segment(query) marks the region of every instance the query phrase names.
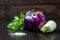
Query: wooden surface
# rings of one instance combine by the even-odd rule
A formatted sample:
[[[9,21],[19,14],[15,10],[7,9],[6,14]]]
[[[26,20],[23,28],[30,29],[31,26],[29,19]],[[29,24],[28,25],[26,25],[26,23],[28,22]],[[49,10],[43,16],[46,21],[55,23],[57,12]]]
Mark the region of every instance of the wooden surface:
[[[57,20],[55,20],[58,26],[57,25],[57,30],[53,32],[48,34],[44,34],[40,32],[36,32],[26,31],[27,30],[16,32],[8,31],[7,27],[6,29],[7,24],[12,20],[8,20],[4,19],[6,20],[2,19],[4,20],[0,20],[0,40],[60,40],[60,21],[59,23],[60,19],[59,21]],[[16,33],[17,33],[17,34],[16,35]]]
[[[46,12],[43,14],[45,14],[47,18],[52,18],[50,19],[55,18],[59,18],[60,16],[60,0],[0,0],[0,18],[7,18],[12,19],[13,16],[18,15],[20,11],[24,12],[25,13],[29,10],[35,9],[34,10]]]
[[[1,4],[6,5],[32,5],[30,4],[34,5],[39,4],[37,5],[42,4],[48,4],[46,3],[54,5],[52,4],[59,4],[60,2],[60,0],[0,0],[0,4],[3,5]]]

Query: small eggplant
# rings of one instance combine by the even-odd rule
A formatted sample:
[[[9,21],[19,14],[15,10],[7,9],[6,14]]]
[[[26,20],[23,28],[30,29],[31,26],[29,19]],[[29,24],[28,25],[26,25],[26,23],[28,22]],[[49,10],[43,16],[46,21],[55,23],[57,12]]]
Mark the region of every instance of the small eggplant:
[[[51,20],[47,22],[41,29],[42,32],[44,33],[53,32],[56,28],[57,25],[55,21]]]

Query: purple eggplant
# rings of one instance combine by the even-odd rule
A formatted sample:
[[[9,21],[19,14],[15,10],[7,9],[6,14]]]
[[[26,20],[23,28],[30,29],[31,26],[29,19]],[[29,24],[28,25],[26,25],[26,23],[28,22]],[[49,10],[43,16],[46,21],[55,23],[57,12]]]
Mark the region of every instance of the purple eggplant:
[[[25,18],[25,27],[27,30],[36,31],[37,31],[45,24],[46,20],[46,19],[43,13],[38,11],[36,12],[33,11],[35,10],[31,10],[27,12]]]

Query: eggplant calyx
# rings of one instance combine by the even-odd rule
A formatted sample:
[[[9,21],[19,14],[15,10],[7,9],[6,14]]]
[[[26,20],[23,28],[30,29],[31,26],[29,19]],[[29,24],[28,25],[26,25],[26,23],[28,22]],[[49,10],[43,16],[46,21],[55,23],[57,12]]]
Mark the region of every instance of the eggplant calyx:
[[[51,27],[45,26],[44,27],[43,26],[41,30],[43,33],[50,32],[51,29],[49,28]]]
[[[26,16],[31,15],[32,12],[34,12],[34,10],[31,10],[27,12],[26,15]]]

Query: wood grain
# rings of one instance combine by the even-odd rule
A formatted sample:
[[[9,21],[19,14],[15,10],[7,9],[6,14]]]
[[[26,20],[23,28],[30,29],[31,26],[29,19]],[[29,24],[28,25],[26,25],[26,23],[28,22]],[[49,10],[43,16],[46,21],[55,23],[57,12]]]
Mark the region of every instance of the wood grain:
[[[11,18],[16,15],[18,15],[20,11],[24,12],[25,13],[29,10],[35,9],[33,10],[37,11],[43,11],[47,18],[59,18],[60,16],[60,5],[59,7],[60,3],[60,0],[0,0],[0,18]],[[2,15],[3,15],[3,16],[2,17]]]
[[[20,12],[23,12],[26,13],[27,11],[34,9],[35,11],[41,11],[44,12],[44,13],[46,15],[47,18],[57,18],[57,17],[60,17],[60,13],[58,12],[59,10],[58,11],[56,6],[51,6],[51,5],[34,5],[34,6],[33,5],[28,6],[27,4],[26,6],[23,5],[23,6],[20,6],[20,5],[19,6],[7,6],[7,8],[5,8],[5,16],[11,17],[15,15],[18,15]],[[58,13],[59,15],[57,15]],[[57,11],[56,11],[57,10]],[[56,15],[57,15],[57,16]]]
[[[52,5],[56,5],[60,3],[60,0],[0,0],[0,4],[3,5],[34,5],[45,4]]]

